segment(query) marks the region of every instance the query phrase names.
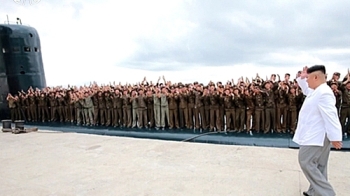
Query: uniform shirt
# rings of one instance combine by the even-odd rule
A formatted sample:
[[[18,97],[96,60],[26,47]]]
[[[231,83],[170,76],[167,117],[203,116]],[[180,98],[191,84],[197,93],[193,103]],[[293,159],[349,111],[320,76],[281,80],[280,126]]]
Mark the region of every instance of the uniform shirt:
[[[296,131],[292,141],[300,145],[323,146],[325,135],[331,141],[342,141],[342,134],[341,125],[338,117],[337,112],[335,105],[335,98],[333,93],[330,87],[326,83],[322,84],[314,90],[309,88],[307,83],[305,79],[298,78],[297,81],[303,92],[306,96],[303,104],[299,114],[298,122]]]

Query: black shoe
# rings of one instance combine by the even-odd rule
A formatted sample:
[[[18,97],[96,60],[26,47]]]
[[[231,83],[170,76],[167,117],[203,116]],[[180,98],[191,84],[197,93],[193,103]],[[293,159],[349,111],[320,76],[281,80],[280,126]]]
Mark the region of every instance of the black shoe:
[[[303,193],[304,196],[312,196],[310,195],[309,195],[305,190]]]

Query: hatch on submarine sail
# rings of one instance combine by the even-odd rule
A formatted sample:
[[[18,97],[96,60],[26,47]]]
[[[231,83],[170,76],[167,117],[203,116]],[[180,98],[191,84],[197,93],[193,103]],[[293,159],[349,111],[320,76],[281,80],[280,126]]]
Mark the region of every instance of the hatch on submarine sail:
[[[9,111],[6,98],[8,93],[15,95],[22,90],[27,90],[30,86],[41,89],[46,87],[46,81],[42,58],[41,48],[39,35],[35,28],[19,24],[0,24],[0,119],[10,118]]]

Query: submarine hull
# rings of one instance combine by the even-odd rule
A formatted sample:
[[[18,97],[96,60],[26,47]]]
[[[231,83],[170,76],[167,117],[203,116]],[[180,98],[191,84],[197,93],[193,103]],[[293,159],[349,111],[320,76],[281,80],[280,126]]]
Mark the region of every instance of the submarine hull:
[[[6,25],[0,25],[0,119],[9,118],[9,112],[6,98],[8,93],[15,95],[22,90],[26,90],[30,87],[42,89],[46,87],[46,81],[42,57],[40,40],[39,35],[35,28],[29,26],[5,24]]]

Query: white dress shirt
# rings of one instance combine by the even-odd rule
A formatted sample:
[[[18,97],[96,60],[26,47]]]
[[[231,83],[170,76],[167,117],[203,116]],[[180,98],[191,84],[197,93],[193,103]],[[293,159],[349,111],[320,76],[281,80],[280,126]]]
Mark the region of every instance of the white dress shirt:
[[[298,84],[306,97],[299,113],[297,128],[293,140],[294,142],[300,145],[323,146],[325,135],[331,141],[342,141],[342,129],[335,105],[336,102],[335,97],[330,87],[325,83],[319,86],[314,90],[308,87],[306,80],[299,77],[297,80]]]

